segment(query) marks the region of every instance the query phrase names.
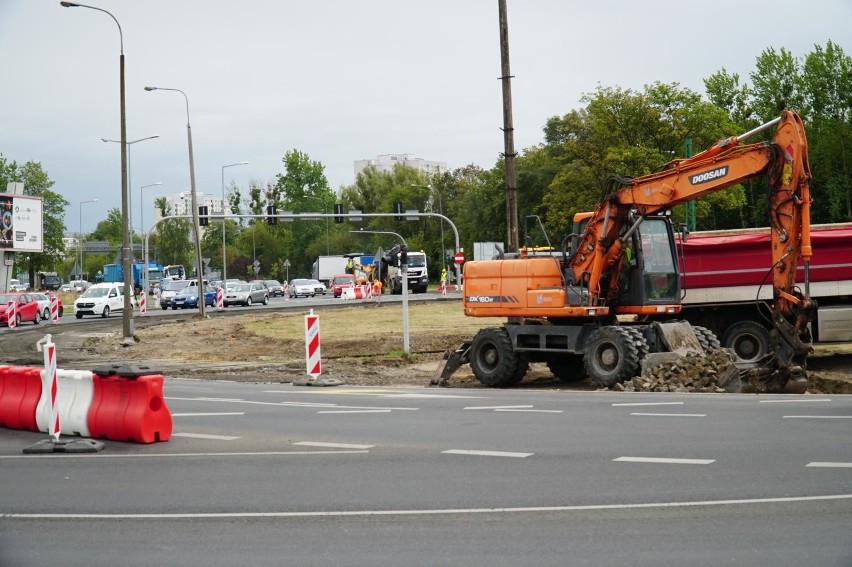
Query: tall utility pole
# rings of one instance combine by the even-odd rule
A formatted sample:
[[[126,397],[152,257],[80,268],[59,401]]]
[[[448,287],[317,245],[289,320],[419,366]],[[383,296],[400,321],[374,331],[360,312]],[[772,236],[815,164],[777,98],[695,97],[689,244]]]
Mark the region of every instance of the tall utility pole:
[[[517,204],[517,183],[515,167],[515,157],[513,129],[511,90],[511,77],[509,55],[508,28],[506,0],[498,0],[499,14],[501,65],[501,75],[503,103],[503,119],[506,201],[507,229],[507,236],[508,252],[519,252],[519,244]]]

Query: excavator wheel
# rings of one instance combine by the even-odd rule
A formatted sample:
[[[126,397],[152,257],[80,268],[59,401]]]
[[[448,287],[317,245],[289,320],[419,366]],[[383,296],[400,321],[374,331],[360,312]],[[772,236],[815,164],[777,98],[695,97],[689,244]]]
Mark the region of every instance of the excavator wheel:
[[[637,375],[640,363],[638,350],[634,342],[634,335],[626,328],[611,326],[605,326],[597,329],[591,333],[585,347],[584,364],[587,375],[598,384],[603,387],[609,387]]]
[[[693,326],[693,330],[697,338],[702,349],[706,352],[712,349],[721,348],[721,343],[718,337],[708,328],[700,326]]]
[[[469,356],[471,366],[476,377],[483,385],[498,387],[507,387],[517,384],[522,378],[528,368],[529,362],[527,356],[514,352],[508,332],[502,328],[483,328],[474,337]]]
[[[649,352],[650,348],[641,328],[635,327],[624,327],[633,338],[633,342],[637,349],[638,357],[641,362]]]
[[[563,355],[556,356],[547,361],[547,365],[552,374],[562,382],[568,384],[578,382],[586,378],[586,374],[581,355]]]

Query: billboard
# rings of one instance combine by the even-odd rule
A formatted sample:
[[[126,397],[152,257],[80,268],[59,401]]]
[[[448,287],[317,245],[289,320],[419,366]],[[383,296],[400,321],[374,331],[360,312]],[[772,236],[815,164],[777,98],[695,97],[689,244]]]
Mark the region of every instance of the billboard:
[[[37,197],[0,194],[0,251],[21,252],[43,252],[43,200]]]

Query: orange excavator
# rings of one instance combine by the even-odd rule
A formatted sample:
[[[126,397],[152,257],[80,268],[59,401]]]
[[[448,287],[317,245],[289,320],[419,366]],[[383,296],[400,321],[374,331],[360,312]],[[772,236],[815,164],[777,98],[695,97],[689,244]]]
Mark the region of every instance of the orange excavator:
[[[811,345],[807,324],[814,304],[796,285],[796,268],[801,259],[807,271],[811,255],[810,232],[810,174],[805,133],[800,117],[794,111],[784,111],[778,118],[744,134],[720,140],[710,148],[690,158],[672,160],[656,172],[636,178],[611,178],[595,211],[575,215],[574,233],[563,240],[561,251],[542,254],[525,249],[512,256],[485,261],[472,261],[464,264],[464,314],[474,317],[508,317],[504,326],[481,329],[473,339],[446,357],[432,383],[443,382],[462,364],[470,362],[475,375],[483,384],[501,387],[514,385],[522,379],[531,362],[546,362],[552,373],[565,382],[587,377],[606,388],[638,375],[642,359],[650,353],[677,350],[681,344],[696,344],[704,350],[720,346],[711,330],[677,321],[681,297],[679,265],[670,213],[672,208],[758,176],[767,176],[772,259],[766,275],[774,290],[770,315],[773,325],[773,353],[758,363],[768,384],[771,380],[780,391],[795,392],[806,389],[805,364]],[[742,141],[776,125],[771,141],[746,144]]]

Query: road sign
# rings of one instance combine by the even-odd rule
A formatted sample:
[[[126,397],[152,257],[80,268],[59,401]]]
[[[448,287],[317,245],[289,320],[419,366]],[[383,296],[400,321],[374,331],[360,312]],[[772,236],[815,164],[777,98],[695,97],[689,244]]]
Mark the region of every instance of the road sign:
[[[464,256],[463,252],[457,252],[454,257],[454,260],[455,264],[459,265],[463,263],[464,261]]]

